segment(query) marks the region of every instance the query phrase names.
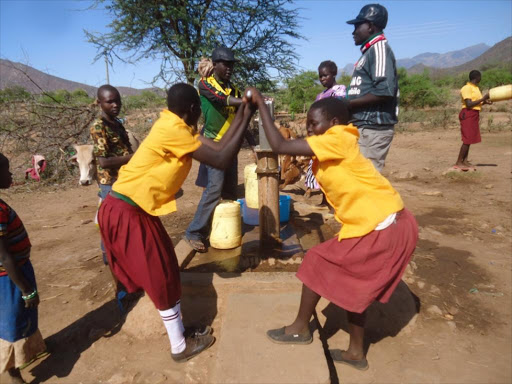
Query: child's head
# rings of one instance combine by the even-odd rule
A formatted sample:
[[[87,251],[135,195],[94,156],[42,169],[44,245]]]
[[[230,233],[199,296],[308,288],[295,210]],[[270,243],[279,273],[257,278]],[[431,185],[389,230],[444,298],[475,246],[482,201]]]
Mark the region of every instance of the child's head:
[[[321,135],[331,127],[335,125],[346,124],[349,122],[350,115],[347,101],[335,98],[324,98],[312,104],[308,111],[306,124],[308,136],[315,135]]]
[[[318,66],[319,79],[322,85],[326,88],[330,88],[336,83],[337,67],[333,61],[328,60],[320,63],[319,68]]]
[[[9,161],[1,152],[0,155],[0,189],[6,189],[10,187],[12,183],[12,174],[9,169]]]
[[[197,91],[193,86],[183,83],[176,83],[167,91],[167,101],[168,109],[180,117],[190,126],[194,127],[196,126],[201,113],[200,99]]]
[[[481,78],[481,73],[477,70],[471,70],[469,74],[469,78],[470,82],[477,84],[480,82]]]
[[[121,99],[120,93],[116,88],[112,86],[107,84],[99,87],[97,93],[97,102],[100,106],[103,112],[107,117],[114,118],[118,116],[120,112],[122,104]]]

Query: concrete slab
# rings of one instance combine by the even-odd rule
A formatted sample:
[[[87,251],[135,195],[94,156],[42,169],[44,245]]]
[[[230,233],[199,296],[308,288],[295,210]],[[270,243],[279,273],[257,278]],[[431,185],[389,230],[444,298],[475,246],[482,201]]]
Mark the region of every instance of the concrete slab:
[[[180,266],[181,267],[185,266],[194,255],[196,252],[185,240],[181,239],[175,247],[174,250],[177,257],[179,267]]]
[[[293,272],[297,270],[303,258],[303,254],[302,249],[296,234],[291,225],[283,225],[280,235],[281,237],[280,243],[272,247],[262,249],[259,238],[259,227],[247,227],[242,240],[242,246],[240,247],[228,250],[221,250],[209,247],[207,253],[197,253],[183,265],[182,269],[191,272],[223,272],[240,273],[245,271],[258,272],[280,271],[285,272]]]
[[[314,331],[314,342],[309,345],[287,345],[275,344],[268,340],[265,333],[269,329],[279,327],[289,323],[295,315],[300,301],[300,292],[290,293],[254,292],[256,293],[233,293],[228,296],[218,343],[218,356],[211,379],[211,383],[262,384],[324,384],[329,382],[329,372],[318,332]]]

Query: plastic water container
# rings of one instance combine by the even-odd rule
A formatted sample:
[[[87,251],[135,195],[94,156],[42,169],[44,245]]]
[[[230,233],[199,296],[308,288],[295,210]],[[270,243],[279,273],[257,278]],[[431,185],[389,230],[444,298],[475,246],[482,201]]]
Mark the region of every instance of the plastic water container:
[[[500,101],[512,99],[512,84],[508,85],[505,85],[493,88],[489,91],[490,100],[494,102],[496,101]]]
[[[245,199],[236,200],[240,203],[242,214],[242,218],[244,223],[250,225],[259,225],[259,209],[253,209],[248,207]],[[279,195],[280,223],[285,223],[289,221],[291,206],[291,200],[290,196],[286,195]]]
[[[258,194],[258,182],[256,170],[257,166],[256,164],[248,164],[244,169],[244,175],[245,195],[246,203],[249,208],[258,209],[259,205]]]
[[[210,236],[210,244],[213,248],[220,249],[230,249],[235,248],[241,245],[242,238],[240,209],[240,203],[236,201],[225,200],[218,204],[214,212],[212,224],[212,230]]]

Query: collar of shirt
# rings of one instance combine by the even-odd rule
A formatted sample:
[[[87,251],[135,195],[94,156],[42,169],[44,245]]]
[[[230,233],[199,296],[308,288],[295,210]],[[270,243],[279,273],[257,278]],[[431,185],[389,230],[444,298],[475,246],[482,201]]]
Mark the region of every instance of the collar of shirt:
[[[230,95],[232,89],[230,83],[225,84],[221,82],[222,81],[216,79],[215,75],[213,75],[208,78],[208,82],[214,86],[217,91],[221,92],[226,95]]]
[[[371,46],[380,41],[385,41],[387,40],[382,31],[372,36],[360,46],[362,47],[360,48],[362,53],[365,53]]]

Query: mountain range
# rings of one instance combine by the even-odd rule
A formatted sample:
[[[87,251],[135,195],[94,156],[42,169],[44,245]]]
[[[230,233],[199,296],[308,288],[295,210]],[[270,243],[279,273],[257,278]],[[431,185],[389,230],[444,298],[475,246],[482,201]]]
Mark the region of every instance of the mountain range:
[[[490,48],[485,44],[474,45],[461,50],[448,52],[443,54],[435,53],[425,53],[409,58],[397,60],[397,66],[407,68],[408,73],[422,73],[426,68],[433,76],[451,75],[475,69],[482,70],[493,67],[502,67],[512,70],[512,37],[508,37]],[[79,88],[84,90],[91,96],[95,96],[97,88],[92,86],[68,80],[53,76],[23,64],[0,59],[0,89],[16,86],[20,86],[32,93],[40,93],[42,89],[46,91],[53,91],[61,89],[71,92]],[[135,88],[119,86],[118,89],[122,96],[137,95],[146,90],[162,93],[157,88],[135,89]],[[352,74],[353,64],[347,64],[340,72],[340,74]]]
[[[64,79],[45,73],[34,68],[17,62],[12,62],[8,60],[0,59],[0,89],[16,86],[20,86],[31,93],[41,93],[41,89],[46,91],[65,90],[71,92],[77,89],[82,89],[86,91],[90,97],[96,96],[97,87],[92,86]],[[138,89],[120,86],[116,87],[123,96],[133,95],[137,95],[146,90],[156,90],[156,88]]]

